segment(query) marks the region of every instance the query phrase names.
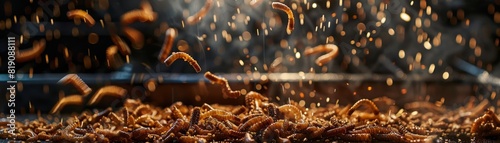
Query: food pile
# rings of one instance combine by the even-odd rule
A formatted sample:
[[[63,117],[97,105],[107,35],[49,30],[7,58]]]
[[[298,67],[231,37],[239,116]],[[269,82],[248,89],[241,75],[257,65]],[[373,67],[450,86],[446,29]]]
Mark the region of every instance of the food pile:
[[[139,100],[129,99],[125,101],[122,108],[114,111],[110,108],[94,113],[86,112],[59,122],[51,122],[41,117],[36,120],[16,123],[18,127],[17,132],[13,134],[8,133],[3,128],[0,139],[17,140],[32,142],[41,141],[66,142],[213,142],[217,141],[236,142],[317,142],[345,141],[380,142],[430,142],[454,137],[467,136],[471,141],[496,140],[500,134],[500,121],[493,111],[486,108],[488,103],[483,101],[478,105],[465,106],[454,111],[450,111],[429,102],[418,102],[406,104],[405,109],[399,109],[390,104],[393,100],[386,98],[379,98],[372,100],[362,99],[352,105],[342,106],[335,104],[330,104],[325,107],[305,108],[294,102],[282,105],[270,103],[267,97],[252,91],[245,95],[245,105],[237,106],[232,105],[204,104],[200,107],[184,105],[180,102],[175,103],[169,107],[164,108],[156,107],[143,103]],[[387,113],[381,112],[375,103],[384,108],[392,108]],[[390,112],[396,108],[397,112]],[[3,127],[5,122],[0,122]]]

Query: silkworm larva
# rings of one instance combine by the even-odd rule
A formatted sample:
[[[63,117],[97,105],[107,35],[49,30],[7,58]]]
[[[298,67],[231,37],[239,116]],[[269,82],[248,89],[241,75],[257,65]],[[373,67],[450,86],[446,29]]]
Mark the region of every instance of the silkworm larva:
[[[492,110],[487,109],[486,112],[486,114],[490,115],[492,120],[495,125],[496,126],[500,126],[500,120]]]
[[[358,100],[351,108],[349,108],[347,115],[351,116],[353,112],[363,104],[368,105],[369,108],[371,108],[374,114],[375,115],[379,115],[380,112],[379,111],[377,107],[371,100],[367,99],[360,99],[362,100]]]
[[[141,116],[141,115],[150,113],[151,111],[151,109],[149,105],[145,105],[143,104],[141,105],[140,105],[136,108],[135,109],[132,113],[137,116]]]
[[[259,123],[267,119],[269,117],[265,116],[257,116],[253,118],[252,118],[240,125],[239,130],[240,131],[246,131],[252,126],[255,124]]]
[[[315,62],[316,62],[317,65],[321,66],[327,63],[333,59],[333,58],[337,57],[338,53],[338,51],[339,51],[337,46],[333,44],[328,44],[324,45],[319,45],[325,47],[326,47],[326,48],[328,52],[328,53],[321,56],[317,58]]]
[[[138,49],[142,49],[142,48],[144,44],[144,37],[142,33],[138,30],[130,27],[124,27],[123,30],[124,33],[131,42],[134,48]]]
[[[245,133],[243,132],[236,131],[232,129],[231,129],[226,126],[221,122],[219,121],[215,121],[215,126],[223,133],[230,136],[234,137],[239,138],[243,137]]]
[[[214,108],[208,104],[206,103],[205,103],[201,106],[201,110],[202,109],[206,111],[214,110]]]
[[[289,139],[293,141],[299,141],[299,142],[304,140],[307,136],[306,134],[302,133],[294,133],[286,137]]]
[[[166,30],[165,37],[166,35],[163,46],[159,54],[158,59],[161,61],[165,61],[170,54],[171,52],[172,46],[174,42],[176,36],[175,29],[171,28],[170,28]]]
[[[231,112],[232,114],[237,115],[241,114],[246,112],[247,110],[245,106],[239,106],[238,108],[237,106],[235,110],[234,108]]]
[[[97,103],[101,100],[103,96],[110,96],[115,98],[122,99],[127,94],[127,90],[121,87],[117,86],[107,86],[100,88],[93,96],[88,103],[88,105],[93,105]]]
[[[340,134],[344,134],[348,132],[350,130],[354,129],[355,125],[353,124],[348,124],[350,125],[345,125],[340,127],[328,130],[324,133],[326,137],[327,136],[335,136]]]
[[[157,18],[157,13],[156,13],[151,10],[139,9],[134,9],[136,10],[129,11],[122,15],[121,18],[121,24],[123,25],[127,25],[132,23],[136,21],[143,22],[152,22],[156,20]]]
[[[197,125],[199,121],[201,112],[199,107],[195,107],[192,112],[190,122],[190,126]]]
[[[392,133],[384,134],[374,134],[373,136],[376,140],[383,141],[400,142],[400,143],[404,142],[408,142],[403,136],[397,133],[391,132]]]
[[[286,30],[289,35],[291,34],[294,28],[294,16],[292,10],[286,5],[280,2],[272,2],[272,8],[275,9],[282,10],[280,11],[286,12],[286,13],[288,17],[288,21],[287,30]]]
[[[185,121],[181,119],[177,119],[170,129],[161,137],[164,138],[165,138],[172,133],[176,133],[182,130],[185,130],[190,127],[189,126]]]
[[[478,118],[476,118],[471,126],[471,133],[477,133],[477,132],[479,128],[482,123],[492,119],[491,115],[487,114],[484,114],[484,115]]]
[[[58,130],[63,126],[61,123],[57,124],[56,126],[52,126],[50,129],[40,128],[40,127],[35,129],[36,134],[37,133],[44,132],[53,134],[54,133]]]
[[[339,135],[341,139],[346,140],[344,141],[348,141],[365,142],[371,142],[372,139],[371,134],[365,133],[361,133],[357,134],[341,134]]]
[[[174,120],[179,119],[183,119],[181,120],[187,121],[187,119],[182,113],[176,106],[172,106],[171,109],[172,107],[171,111],[172,109],[172,116]]]
[[[367,126],[367,127],[357,130],[350,131],[349,133],[352,134],[366,133],[373,134],[386,134],[392,132],[392,129],[386,127],[376,126]]]
[[[222,91],[224,99],[225,98],[232,98],[236,99],[237,98],[241,95],[240,91],[233,91],[229,85],[228,81],[225,78],[219,77],[207,71],[204,75],[206,79],[210,80],[213,84],[214,83],[218,84],[222,86]]]
[[[72,10],[68,12],[67,13],[67,17],[71,19],[78,18],[83,19],[86,24],[90,27],[94,25],[95,24],[95,20],[85,11],[81,10],[77,9],[79,10]]]
[[[264,114],[251,114],[246,116],[242,119],[241,120],[242,123],[246,122],[251,119],[259,116],[264,116]]]
[[[51,112],[52,114],[60,112],[66,105],[82,105],[83,103],[83,97],[79,95],[69,95],[71,96],[67,96],[59,100],[56,105],[52,108]]]
[[[279,120],[279,121],[273,123],[266,128],[263,132],[262,136],[264,140],[273,141],[271,140],[276,140],[279,136],[280,133],[283,132],[283,125],[284,121],[283,120]]]
[[[93,115],[91,120],[90,121],[91,124],[97,123],[98,122],[104,117],[109,115],[112,111],[112,110],[110,107],[98,113]]]
[[[113,42],[118,48],[122,55],[130,55],[131,53],[130,49],[126,42],[123,41],[118,35],[114,34],[110,36],[112,37],[111,38]]]
[[[240,123],[240,119],[236,116],[229,112],[217,109],[215,109],[206,112],[200,116],[200,119],[204,119],[208,117],[212,117],[220,121],[228,120],[236,124],[238,124]]]
[[[148,135],[151,130],[148,128],[142,127],[137,129],[136,129],[131,132],[131,136],[133,140],[137,140],[144,141],[148,139]]]
[[[33,42],[33,47],[30,49],[23,50],[19,51],[16,52],[16,59],[15,57],[16,62],[20,62],[20,63],[28,61],[33,59],[37,57],[42,54],[44,50],[46,47],[46,41],[43,39],[41,39],[41,40]]]
[[[89,88],[87,84],[76,74],[68,74],[62,78],[57,82],[60,84],[71,84],[75,87],[77,88],[77,89],[84,97],[88,95],[92,90],[93,89]]]
[[[197,137],[195,136],[181,136],[179,139],[180,142],[191,143],[206,143],[207,141],[206,139]]]
[[[114,68],[114,69],[118,68],[122,66],[123,62],[119,56],[117,55],[118,49],[119,48],[115,45],[111,45],[113,46],[108,47],[106,51],[106,55],[107,63],[109,68]]]
[[[259,93],[254,91],[251,91],[245,95],[245,102],[247,107],[252,107],[252,106],[255,102],[255,100],[264,101],[268,101],[268,98]],[[261,106],[259,105],[254,105],[254,108],[259,108],[256,106]]]
[[[302,117],[301,111],[295,106],[290,104],[285,104],[287,105],[283,105],[277,108],[279,112],[284,114],[286,119],[290,120],[291,121],[297,121],[301,119]]]
[[[172,55],[168,56],[166,60],[163,62],[165,63],[169,66],[176,60],[181,58],[185,61],[187,62],[194,68],[196,72],[200,72],[201,70],[201,68],[196,60],[195,60],[188,54],[184,52],[173,52]]]
[[[193,25],[199,22],[208,12],[211,8],[213,3],[213,0],[206,0],[205,5],[195,14],[191,16],[190,16],[186,19],[186,23],[189,25]]]

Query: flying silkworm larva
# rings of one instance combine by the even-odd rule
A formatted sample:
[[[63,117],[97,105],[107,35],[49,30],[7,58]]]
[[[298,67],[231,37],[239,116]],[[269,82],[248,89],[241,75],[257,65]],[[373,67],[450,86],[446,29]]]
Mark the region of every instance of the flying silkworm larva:
[[[217,109],[213,109],[215,110],[211,110],[204,113],[200,116],[200,119],[204,119],[210,117],[212,117],[216,119],[221,121],[228,120],[236,124],[238,124],[240,123],[240,119],[236,116],[233,114],[229,112]]]
[[[302,115],[300,110],[295,106],[290,104],[286,104],[286,105],[279,106],[278,109],[279,112],[284,114],[286,119],[290,120],[291,121],[297,121],[301,119],[302,119]]]
[[[79,95],[69,95],[71,96],[67,96],[59,100],[56,105],[52,108],[51,113],[53,114],[59,112],[60,112],[60,110],[67,105],[83,105],[83,97]]]
[[[170,28],[166,30],[165,37],[166,35],[163,46],[159,54],[158,59],[161,61],[165,61],[170,54],[171,52],[172,46],[174,42],[176,36],[175,29],[171,28]]]
[[[168,56],[166,60],[163,62],[165,63],[169,66],[176,60],[180,58],[187,62],[194,68],[196,72],[200,72],[201,70],[201,68],[196,60],[195,60],[188,54],[184,52],[173,52],[172,55]]]
[[[112,33],[111,38],[113,42],[118,48],[121,53],[121,54],[126,55],[130,55],[131,53],[130,49],[126,42],[125,42],[120,38],[121,37],[115,34],[113,34]]]
[[[292,10],[286,5],[280,2],[272,2],[272,8],[275,9],[282,10],[280,11],[286,12],[286,13],[288,17],[288,23],[286,31],[289,36],[292,32],[294,28],[294,16]]]
[[[105,86],[98,90],[93,96],[88,103],[88,105],[93,105],[97,103],[101,100],[103,96],[111,96],[116,98],[121,99],[127,94],[127,90],[118,86]]]
[[[106,51],[106,56],[108,67],[116,69],[122,66],[123,64],[123,62],[121,58],[117,55],[118,49],[119,48],[115,45],[111,45],[113,46],[108,47]]]
[[[205,5],[195,14],[191,16],[190,16],[186,19],[186,23],[189,25],[192,25],[198,23],[208,12],[211,8],[213,3],[213,0],[206,0]]]
[[[337,57],[339,49],[338,48],[335,44],[327,44],[325,45],[319,45],[311,49],[306,49],[304,53],[305,55],[309,55],[321,52],[328,52],[328,53],[321,56],[316,59],[316,61],[315,61],[318,66],[321,66],[327,63],[333,59],[333,58]]]
[[[136,21],[145,22],[152,22],[156,20],[157,18],[157,13],[153,12],[151,5],[146,1],[143,1],[141,5],[141,9],[138,9],[130,11],[122,15],[121,20],[122,25],[127,25]]]
[[[347,115],[351,116],[353,112],[363,104],[368,105],[372,110],[374,115],[379,115],[380,112],[379,111],[377,107],[371,100],[367,99],[362,99],[358,100],[351,108],[349,108]]]
[[[235,99],[241,95],[240,91],[233,91],[229,85],[228,81],[224,78],[223,77],[219,77],[215,75],[210,72],[207,71],[204,75],[204,77],[214,83],[221,85],[222,89],[223,97],[226,98],[231,98]]]
[[[58,83],[63,84],[71,84],[75,87],[77,88],[77,89],[84,97],[88,95],[92,90],[93,89],[89,88],[87,84],[76,74],[68,74],[62,78],[58,81]]]
[[[138,49],[142,49],[142,48],[144,44],[144,37],[142,33],[138,30],[130,27],[125,27],[124,26],[123,31],[127,37],[131,42],[132,43],[134,48]]]
[[[95,24],[95,20],[85,11],[81,10],[77,9],[79,10],[72,10],[68,12],[67,13],[67,17],[71,19],[78,18],[83,19],[86,24],[90,27],[94,25]]]
[[[264,116],[257,116],[255,117],[250,119],[246,122],[242,123],[239,127],[239,131],[248,131],[249,128],[253,126],[253,125],[261,122],[268,119],[270,117]],[[271,120],[272,122],[272,119]]]
[[[42,54],[44,50],[46,47],[46,41],[43,39],[41,39],[41,40],[33,42],[33,47],[30,49],[22,50],[20,51],[16,51],[16,57],[15,59],[16,61],[21,63],[24,62],[31,60],[37,57],[41,54]]]

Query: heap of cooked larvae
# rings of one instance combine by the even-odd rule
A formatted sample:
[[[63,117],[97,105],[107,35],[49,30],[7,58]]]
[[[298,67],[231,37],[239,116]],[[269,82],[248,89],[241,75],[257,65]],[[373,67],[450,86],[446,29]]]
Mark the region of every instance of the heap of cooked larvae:
[[[372,100],[362,99],[352,105],[343,106],[336,104],[331,104],[327,106],[307,109],[294,102],[283,105],[279,105],[269,102],[268,98],[254,91],[245,94],[245,105],[237,106],[232,105],[204,104],[199,107],[184,105],[180,102],[175,103],[169,107],[161,108],[142,103],[138,100],[129,99],[125,101],[122,108],[114,111],[110,108],[95,113],[85,112],[61,121],[51,122],[41,117],[36,120],[16,123],[17,129],[14,134],[8,133],[4,127],[0,135],[0,139],[17,140],[32,142],[41,141],[66,142],[217,142],[221,141],[228,142],[313,142],[317,141],[326,142],[336,141],[385,142],[431,142],[443,136],[465,134],[475,140],[488,139],[497,139],[500,134],[500,121],[493,111],[486,108],[487,104],[481,103],[470,108],[461,108],[454,111],[448,111],[429,102],[417,102],[408,104],[397,112],[382,113]],[[0,122],[0,126],[5,126],[7,122]],[[413,110],[410,114],[405,110]],[[387,98],[383,100],[391,100]]]

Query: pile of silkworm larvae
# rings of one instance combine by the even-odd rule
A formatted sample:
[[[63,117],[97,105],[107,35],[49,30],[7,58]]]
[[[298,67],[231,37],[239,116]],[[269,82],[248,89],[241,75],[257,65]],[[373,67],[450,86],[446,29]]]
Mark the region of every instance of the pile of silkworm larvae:
[[[383,100],[391,100],[387,98],[369,100],[362,99],[352,105],[342,106],[333,103],[327,106],[307,109],[294,102],[279,106],[268,101],[267,97],[252,91],[245,95],[245,105],[238,106],[232,105],[204,104],[200,107],[187,106],[179,102],[165,108],[156,107],[145,104],[138,100],[129,99],[125,101],[122,108],[114,111],[110,108],[95,113],[85,112],[78,116],[74,116],[60,122],[50,123],[42,118],[33,121],[17,122],[17,132],[13,134],[7,132],[5,126],[8,122],[1,122],[2,129],[0,139],[19,140],[31,142],[40,141],[67,142],[216,142],[317,142],[347,141],[368,142],[431,142],[440,136],[459,132],[466,133],[474,139],[496,139],[500,134],[500,121],[493,111],[486,108],[488,104],[483,102],[478,105],[467,106],[453,111],[449,111],[428,102],[418,102],[407,104],[404,109],[395,109],[399,112],[383,113],[384,105],[376,104]],[[368,108],[359,108],[363,106]]]

